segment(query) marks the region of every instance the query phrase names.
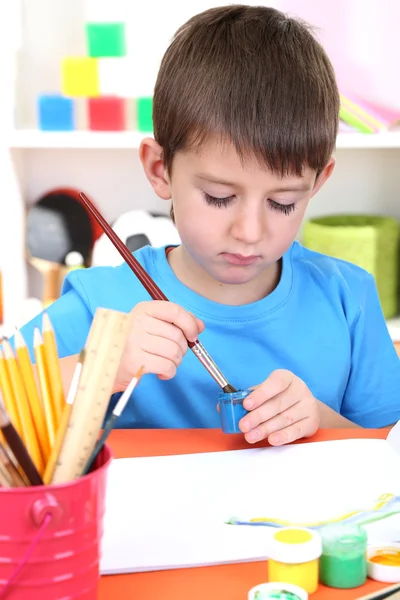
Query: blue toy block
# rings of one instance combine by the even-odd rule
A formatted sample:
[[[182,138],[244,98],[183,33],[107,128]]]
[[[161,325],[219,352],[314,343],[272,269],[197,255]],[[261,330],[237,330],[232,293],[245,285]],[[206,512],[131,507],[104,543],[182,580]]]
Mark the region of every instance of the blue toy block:
[[[40,95],[37,102],[39,129],[46,131],[70,131],[75,129],[75,116],[74,103],[73,99],[61,95],[55,94],[53,95]]]

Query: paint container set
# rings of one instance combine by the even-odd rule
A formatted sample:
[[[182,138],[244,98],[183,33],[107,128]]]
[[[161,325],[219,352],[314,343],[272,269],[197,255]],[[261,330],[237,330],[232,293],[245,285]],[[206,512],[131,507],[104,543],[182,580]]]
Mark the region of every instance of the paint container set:
[[[268,551],[267,575],[269,583],[264,583],[254,587],[248,592],[248,600],[304,600],[317,591],[319,583],[340,590],[356,588],[363,585],[369,577],[381,582],[394,583],[400,582],[400,543],[389,544],[385,546],[368,547],[366,531],[361,526],[345,524],[332,524],[321,527],[319,530],[300,527],[286,527],[278,530],[272,535]],[[378,598],[392,597],[385,594],[385,590],[380,590]]]

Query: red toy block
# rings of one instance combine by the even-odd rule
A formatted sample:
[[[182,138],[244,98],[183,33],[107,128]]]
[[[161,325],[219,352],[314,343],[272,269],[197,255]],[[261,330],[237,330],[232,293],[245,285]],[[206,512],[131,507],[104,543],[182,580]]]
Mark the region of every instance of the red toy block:
[[[123,98],[103,96],[88,98],[88,109],[89,129],[95,131],[120,131],[126,129],[126,120],[125,99]]]

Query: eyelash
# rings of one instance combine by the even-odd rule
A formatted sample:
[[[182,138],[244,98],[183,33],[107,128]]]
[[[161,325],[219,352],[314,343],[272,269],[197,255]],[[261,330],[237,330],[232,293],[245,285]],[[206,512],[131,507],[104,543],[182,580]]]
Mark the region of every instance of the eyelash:
[[[224,198],[218,198],[210,195],[205,192],[203,192],[204,197],[207,203],[207,204],[221,208],[222,207],[227,207],[230,201],[232,200],[233,196],[229,196]]]
[[[231,200],[232,200],[233,196],[229,196],[224,198],[218,198],[210,195],[205,192],[203,192],[204,197],[207,203],[210,205],[218,207],[218,208],[227,207]],[[290,204],[286,205],[281,204],[271,199],[268,199],[269,204],[272,209],[282,213],[288,216],[296,207],[295,203]]]

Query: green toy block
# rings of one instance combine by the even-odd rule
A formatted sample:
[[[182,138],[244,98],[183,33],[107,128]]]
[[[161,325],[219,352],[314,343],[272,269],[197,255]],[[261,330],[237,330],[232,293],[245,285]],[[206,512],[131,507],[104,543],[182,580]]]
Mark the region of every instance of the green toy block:
[[[88,50],[89,57],[119,57],[126,55],[125,23],[86,23],[86,34]]]
[[[153,97],[141,97],[137,99],[137,126],[139,131],[144,132],[152,132],[153,129],[152,112]]]

